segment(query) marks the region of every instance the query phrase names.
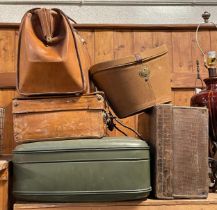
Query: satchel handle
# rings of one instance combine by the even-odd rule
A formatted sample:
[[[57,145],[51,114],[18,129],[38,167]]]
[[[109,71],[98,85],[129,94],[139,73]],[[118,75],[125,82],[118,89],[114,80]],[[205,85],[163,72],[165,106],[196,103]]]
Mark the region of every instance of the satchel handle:
[[[73,19],[67,15],[61,10],[57,8],[53,8],[50,10],[53,10],[57,12],[58,13],[62,14],[72,22],[75,24],[77,24],[77,22]]]
[[[73,19],[67,15],[66,16],[67,18],[75,24],[77,24],[77,22]]]
[[[75,35],[73,31],[74,31],[74,27],[71,25],[69,20],[70,20],[76,24],[76,23],[73,19],[68,17],[62,10],[56,8],[52,8],[52,10],[56,11],[58,13],[62,14],[65,18],[68,23],[71,30],[74,41],[76,52],[78,60],[80,71],[82,76],[83,90],[87,89],[86,88],[86,83],[84,75],[84,72],[82,67],[81,60],[78,49],[78,45],[76,40]]]
[[[65,14],[64,14],[67,18],[75,24],[77,24],[77,22],[73,19],[67,15]],[[27,12],[31,13],[35,13],[33,12],[37,9],[41,9],[39,8],[34,8],[32,9],[31,9]],[[53,10],[55,10],[59,12],[59,13],[63,13],[60,9],[54,8],[50,9]]]

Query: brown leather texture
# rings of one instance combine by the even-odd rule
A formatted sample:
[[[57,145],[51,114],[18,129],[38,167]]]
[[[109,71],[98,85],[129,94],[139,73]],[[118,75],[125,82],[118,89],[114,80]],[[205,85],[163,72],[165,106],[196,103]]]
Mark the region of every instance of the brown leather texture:
[[[171,76],[168,61],[168,51],[166,46],[162,44],[162,46],[144,51],[142,54],[136,54],[129,57],[97,64],[91,67],[90,73],[94,82],[99,89],[104,91],[107,98],[113,110],[118,117],[121,118],[127,117],[136,113],[140,112],[157,104],[169,102],[171,101]]]
[[[84,93],[86,90],[86,80],[84,77],[84,72],[87,72],[90,66],[90,59],[84,42],[70,23],[68,18],[60,9],[50,9],[41,8],[30,10],[25,14],[20,25],[18,47],[17,74],[17,89],[20,94],[28,96],[31,95],[64,94],[75,94]]]
[[[154,187],[153,191],[156,197],[160,199],[189,198],[206,198],[208,195],[208,189],[209,185],[208,180],[208,110],[205,108],[181,107],[169,105],[159,105],[154,107],[149,116],[150,118],[150,132],[149,137],[147,134],[147,142],[149,143],[154,160],[152,165],[153,167],[153,177],[152,175],[153,182],[152,186]]]
[[[104,97],[99,93],[86,95],[78,97],[58,97],[48,98],[26,99],[21,98],[13,100],[13,111],[14,133],[14,138],[17,143],[51,140],[90,138],[101,138],[106,135],[106,128],[104,111],[106,108]]]

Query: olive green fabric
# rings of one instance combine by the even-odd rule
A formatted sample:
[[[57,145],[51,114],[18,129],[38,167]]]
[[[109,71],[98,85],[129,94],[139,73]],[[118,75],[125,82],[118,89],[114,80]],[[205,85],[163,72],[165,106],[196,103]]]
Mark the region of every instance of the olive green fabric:
[[[13,187],[14,195],[16,200],[47,202],[76,202],[99,201],[107,201],[130,200],[143,198],[147,197],[151,189],[150,184],[150,172],[149,147],[144,141],[126,137],[121,138],[113,137],[98,139],[91,139],[39,142],[31,143],[20,145],[13,151],[14,179]]]

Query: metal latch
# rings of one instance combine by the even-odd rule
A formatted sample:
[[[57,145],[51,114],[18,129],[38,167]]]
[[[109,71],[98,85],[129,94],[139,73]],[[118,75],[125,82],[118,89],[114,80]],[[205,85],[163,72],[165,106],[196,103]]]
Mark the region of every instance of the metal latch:
[[[144,66],[142,70],[139,71],[139,76],[144,78],[146,82],[147,81],[148,81],[150,75],[150,71],[148,67],[146,66]]]

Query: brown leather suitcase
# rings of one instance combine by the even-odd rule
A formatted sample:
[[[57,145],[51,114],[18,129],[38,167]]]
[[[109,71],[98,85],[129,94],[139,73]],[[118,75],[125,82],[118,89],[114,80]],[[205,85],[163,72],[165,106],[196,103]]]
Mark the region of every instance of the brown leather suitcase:
[[[155,159],[153,164],[153,173],[152,173],[154,193],[156,197],[162,199],[185,198],[206,198],[208,194],[209,181],[208,180],[208,112],[206,108],[181,107],[169,105],[157,105],[146,118],[146,123],[142,125],[149,128],[150,133],[142,134],[146,137],[151,149],[151,157]],[[140,115],[140,123],[145,120],[145,116]],[[140,127],[140,133],[142,132],[142,128]]]
[[[171,71],[168,64],[168,51],[166,46],[163,45],[159,47],[147,50],[140,54],[136,54],[129,57],[97,64],[91,67],[90,73],[94,82],[99,89],[104,91],[107,98],[113,110],[118,117],[121,118],[127,117],[136,113],[140,112],[157,104],[164,103],[171,101]]]
[[[38,98],[36,99],[21,98],[13,100],[13,111],[14,133],[14,138],[17,143],[50,140],[54,140],[80,138],[100,138],[106,135],[105,112],[104,114],[105,107],[105,103],[103,95],[99,93],[86,95],[79,97]]]
[[[90,58],[86,48],[85,43],[74,28],[70,23],[68,18],[60,9],[54,9],[36,8],[27,11],[22,20],[19,32],[18,48],[17,71],[17,89],[20,94],[28,96],[31,95],[66,94],[80,94],[85,92],[87,87],[86,80],[89,78],[84,78],[84,74],[86,74],[90,66]]]

